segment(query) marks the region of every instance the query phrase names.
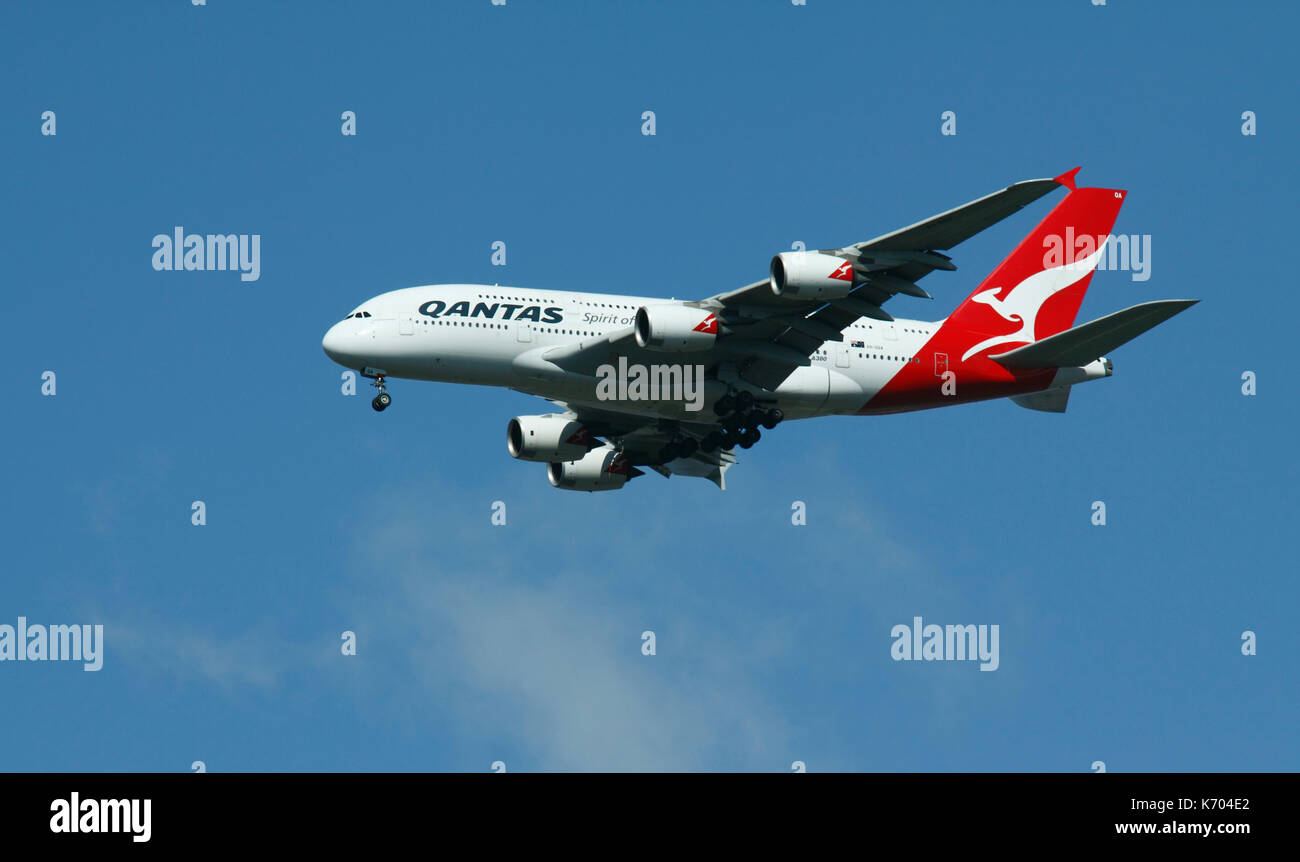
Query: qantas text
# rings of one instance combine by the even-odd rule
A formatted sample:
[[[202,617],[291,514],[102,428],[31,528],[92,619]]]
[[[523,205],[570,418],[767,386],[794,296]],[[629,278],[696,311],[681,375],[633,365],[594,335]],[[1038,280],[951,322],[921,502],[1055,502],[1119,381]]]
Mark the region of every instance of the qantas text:
[[[478,317],[495,318],[499,316],[505,320],[527,320],[552,324],[563,322],[563,316],[559,307],[526,306],[522,304],[477,302],[471,310],[469,301],[454,302],[449,308],[445,301],[433,300],[422,304],[419,308],[420,314],[434,318],[445,316]]]

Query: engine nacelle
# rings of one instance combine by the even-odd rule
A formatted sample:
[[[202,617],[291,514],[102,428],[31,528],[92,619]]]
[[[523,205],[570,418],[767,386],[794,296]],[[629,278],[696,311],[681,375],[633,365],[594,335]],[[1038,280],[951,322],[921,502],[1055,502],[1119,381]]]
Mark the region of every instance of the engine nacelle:
[[[784,252],[775,256],[771,263],[769,284],[774,294],[787,298],[803,300],[828,300],[846,297],[854,287],[854,274],[851,262],[842,258],[817,252]]]
[[[515,458],[523,460],[549,462],[579,459],[586,455],[592,444],[591,434],[583,425],[570,417],[557,414],[514,417],[509,421],[507,431],[507,444],[509,453]]]
[[[619,489],[632,477],[641,473],[631,466],[623,454],[609,446],[592,450],[580,459],[567,462],[553,462],[548,465],[548,478],[553,486],[562,489],[585,491],[598,491]]]
[[[668,352],[688,352],[708,350],[714,345],[718,334],[718,323],[716,315],[706,310],[683,305],[654,305],[640,307],[635,314],[635,339],[640,348]]]

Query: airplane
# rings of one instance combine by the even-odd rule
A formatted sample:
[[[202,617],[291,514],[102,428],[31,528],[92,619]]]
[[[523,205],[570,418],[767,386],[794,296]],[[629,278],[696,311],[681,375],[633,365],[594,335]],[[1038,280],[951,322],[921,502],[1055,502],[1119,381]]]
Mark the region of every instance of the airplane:
[[[321,345],[330,359],[369,378],[377,391],[371,406],[382,413],[391,403],[386,381],[395,378],[506,387],[550,400],[557,409],[507,422],[507,450],[515,459],[545,463],[551,485],[565,490],[617,490],[646,471],[707,478],[725,491],[725,472],[737,462],[735,448],[748,449],[783,421],[833,415],[879,415],[1002,398],[1030,410],[1063,413],[1074,386],[1113,375],[1108,353],[1199,301],[1178,299],[1145,302],[1073,327],[1096,264],[1102,261],[1126,191],[1076,186],[1077,168],[1055,178],[1023,181],[892,233],[837,249],[781,252],[772,258],[767,279],[697,301],[471,284],[444,284],[399,289],[372,297],[327,330]],[[934,322],[894,317],[882,307],[893,297],[933,298],[916,282],[934,270],[956,270],[946,251],[1060,187],[1066,195],[950,315]]]

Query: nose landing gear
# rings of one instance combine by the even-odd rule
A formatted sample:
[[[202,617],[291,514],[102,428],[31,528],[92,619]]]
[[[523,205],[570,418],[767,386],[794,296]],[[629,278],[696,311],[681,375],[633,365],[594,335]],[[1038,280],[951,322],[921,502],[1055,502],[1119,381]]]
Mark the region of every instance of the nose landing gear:
[[[381,375],[375,378],[371,385],[378,389],[378,393],[372,400],[372,406],[375,411],[381,412],[387,408],[391,403],[391,396],[387,393],[385,383],[385,378]]]

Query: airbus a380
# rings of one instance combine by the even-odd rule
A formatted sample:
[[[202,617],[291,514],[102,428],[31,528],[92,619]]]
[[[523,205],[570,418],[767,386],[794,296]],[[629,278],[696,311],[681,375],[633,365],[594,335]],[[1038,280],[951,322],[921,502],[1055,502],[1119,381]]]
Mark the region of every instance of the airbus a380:
[[[902,412],[1005,397],[1035,411],[1064,412],[1073,386],[1113,374],[1106,354],[1198,301],[1164,300],[1143,303],[1078,326],[1072,326],[1095,268],[1103,256],[1126,191],[1075,187],[1077,168],[1057,178],[1024,181],[906,228],[839,249],[777,253],[764,280],[698,301],[462,284],[404,288],[372,297],[327,331],[322,346],[332,360],[373,380],[375,411],[389,407],[388,379],[399,378],[507,387],[550,400],[558,410],[508,420],[507,451],[517,459],[546,463],[549,481],[558,488],[591,491],[617,489],[644,470],[709,478],[721,488],[737,447],[748,449],[782,421],[832,415],[869,415]],[[1068,192],[1040,223],[947,318],[933,322],[896,318],[882,308],[894,295],[931,298],[916,282],[934,270],[956,270],[946,251],[1059,187]]]

